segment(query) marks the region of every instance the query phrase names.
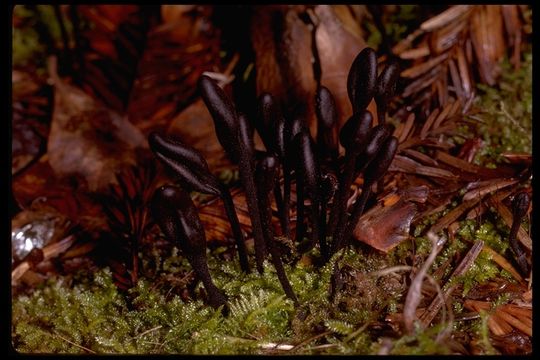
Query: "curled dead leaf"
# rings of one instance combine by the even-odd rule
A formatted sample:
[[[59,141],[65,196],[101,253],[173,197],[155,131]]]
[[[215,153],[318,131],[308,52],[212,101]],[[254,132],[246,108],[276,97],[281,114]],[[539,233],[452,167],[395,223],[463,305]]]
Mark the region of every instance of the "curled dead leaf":
[[[64,82],[56,76],[52,75],[55,82],[55,105],[48,142],[48,156],[50,165],[56,174],[61,177],[78,176],[85,180],[90,191],[96,191],[115,181],[115,172],[125,164],[135,165],[135,149],[147,147],[145,139],[139,130],[127,120],[98,102],[79,89]]]

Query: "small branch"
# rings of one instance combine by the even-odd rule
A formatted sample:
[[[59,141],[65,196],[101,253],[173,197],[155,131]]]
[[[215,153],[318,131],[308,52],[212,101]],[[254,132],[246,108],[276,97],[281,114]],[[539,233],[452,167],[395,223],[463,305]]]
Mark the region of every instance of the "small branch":
[[[259,347],[264,350],[274,350],[289,351],[293,349],[294,347],[294,345],[286,344],[268,343],[264,343],[266,344],[261,344]]]
[[[428,257],[418,272],[415,278],[413,279],[406,297],[403,314],[403,319],[406,331],[411,335],[413,331],[413,322],[416,317],[415,313],[421,299],[421,288],[425,277],[430,266],[431,266],[446,240],[446,238],[440,238],[430,231],[427,236],[432,242],[432,250]]]
[[[484,245],[484,241],[477,241],[465,256],[458,266],[454,271],[449,279],[447,283],[449,283],[454,278],[464,275],[470,268],[474,263],[476,259],[480,253]],[[421,317],[421,320],[424,326],[428,326],[432,321],[441,307],[443,302],[439,297],[436,297],[431,303]],[[444,292],[444,299],[446,299],[450,296],[457,286],[458,285],[454,285],[447,288]]]
[[[68,339],[65,338],[57,333],[54,333],[54,335],[65,341],[70,344],[81,349],[93,354],[97,354],[97,353],[88,348],[85,347],[77,344],[73,342]]]
[[[304,346],[317,339],[330,334],[333,332],[331,331],[326,331],[324,332],[316,335],[304,340],[290,349],[290,351],[293,351],[298,349]]]
[[[504,101],[500,101],[500,105],[502,114],[506,116],[512,123],[515,127],[519,129],[523,134],[528,135],[531,133],[527,131],[526,131],[517,120],[516,120],[510,115],[506,109]]]
[[[131,338],[134,339],[135,339],[143,336],[149,333],[162,328],[162,325],[159,325],[151,329],[145,331],[140,334],[133,337]]]

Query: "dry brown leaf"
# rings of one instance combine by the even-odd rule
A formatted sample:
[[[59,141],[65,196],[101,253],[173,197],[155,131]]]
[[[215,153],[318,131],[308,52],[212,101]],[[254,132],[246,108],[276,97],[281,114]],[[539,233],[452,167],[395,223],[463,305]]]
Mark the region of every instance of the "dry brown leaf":
[[[94,217],[98,218],[102,216],[102,212],[100,206],[85,193],[80,191],[75,191],[74,186],[64,179],[57,178],[49,163],[46,155],[30,167],[13,178],[12,185],[13,193],[19,204],[24,208],[30,207],[50,210],[51,209],[70,218],[74,222]]]
[[[135,149],[139,147],[147,147],[146,140],[137,128],[124,118],[104,106],[79,89],[64,82],[53,74],[55,85],[55,105],[48,142],[48,156],[50,165],[56,174],[61,177],[79,176],[83,178],[91,191],[96,191],[115,181],[115,174],[123,165],[136,163]]]
[[[349,100],[346,86],[348,73],[351,65],[357,54],[366,47],[365,42],[360,35],[360,28],[356,29],[346,28],[340,19],[336,16],[333,6],[327,5],[317,5],[314,10],[318,23],[315,30],[315,36],[316,46],[321,68],[321,84],[329,89],[334,97],[338,111],[338,123],[340,128],[352,113],[352,107]],[[372,108],[372,113],[375,114]]]
[[[269,92],[284,105],[285,112],[291,116],[304,118],[314,134],[316,128],[314,107],[316,84],[313,71],[312,56],[312,32],[299,16],[299,11],[298,7],[278,6],[254,6],[251,28],[251,40],[255,55],[256,82],[257,96],[264,92]]]
[[[423,185],[409,187],[405,189],[393,192],[380,199],[376,205],[362,215],[354,231],[353,235],[356,239],[365,243],[383,252],[388,252],[397,245],[409,237],[410,225],[417,212],[417,208],[415,203],[424,203],[427,199],[429,191],[428,187]]]
[[[431,227],[429,231],[436,233],[446,228],[464,214],[464,212],[479,202],[479,199],[475,198],[468,201],[465,201],[441,218]]]
[[[504,55],[506,51],[503,21],[500,6],[487,5],[483,5],[476,8],[470,19],[471,23],[471,38],[478,63],[481,80],[489,85],[494,85],[500,72],[500,68],[497,63]]]
[[[212,13],[212,6],[178,5],[162,5],[161,10],[163,18],[161,23],[151,28],[148,32],[143,53],[139,61],[136,75],[134,79],[126,111],[130,121],[146,134],[155,129],[166,127],[179,110],[185,108],[197,98],[197,82],[201,74],[206,71],[214,71],[221,69],[220,46],[220,37],[214,26],[209,20]]]
[[[436,151],[435,158],[441,162],[451,166],[460,172],[460,175],[464,175],[467,173],[475,175],[478,179],[482,179],[497,178],[507,176],[513,176],[515,171],[511,169],[500,167],[496,169],[491,169],[479,166],[453,156],[445,152],[441,151]]]
[[[450,180],[455,180],[459,178],[451,172],[447,170],[433,167],[429,166],[425,166],[406,156],[396,155],[389,169],[391,171],[398,171],[412,174],[421,175],[427,176],[431,178],[440,178]]]
[[[436,30],[468,14],[472,10],[473,6],[469,5],[459,5],[451,7],[447,10],[433,17],[421,24],[420,28],[424,31],[429,32]]]
[[[215,133],[214,123],[206,107],[201,99],[199,99],[185,109],[177,116],[172,120],[167,130],[168,134],[191,146],[201,153],[208,163],[211,171],[217,171],[231,166],[232,164],[226,154],[219,142]]]
[[[463,201],[467,201],[474,198],[481,198],[487,194],[491,194],[511,185],[516,184],[519,180],[511,179],[494,179],[492,180],[488,180],[476,183],[469,184],[468,189],[469,190],[463,197]]]
[[[393,249],[393,248],[409,238],[410,225],[417,211],[417,207],[414,203],[400,200],[394,204],[386,206],[382,203],[378,203],[361,217],[353,232],[354,238],[375,248],[386,253]]]

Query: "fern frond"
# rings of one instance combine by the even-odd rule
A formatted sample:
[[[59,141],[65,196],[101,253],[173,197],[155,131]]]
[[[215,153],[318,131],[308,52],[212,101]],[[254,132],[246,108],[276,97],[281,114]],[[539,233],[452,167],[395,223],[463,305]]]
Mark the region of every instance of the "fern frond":
[[[333,319],[330,319],[325,321],[325,325],[329,330],[341,335],[348,335],[352,332],[354,328],[353,325],[347,322]]]

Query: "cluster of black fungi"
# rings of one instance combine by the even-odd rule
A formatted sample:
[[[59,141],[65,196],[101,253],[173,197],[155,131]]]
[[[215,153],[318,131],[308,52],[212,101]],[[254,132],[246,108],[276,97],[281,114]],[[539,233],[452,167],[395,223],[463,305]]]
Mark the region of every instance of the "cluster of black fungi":
[[[317,138],[315,143],[303,118],[285,119],[271,94],[262,94],[259,99],[259,133],[267,152],[255,151],[254,146],[254,128],[245,116],[237,111],[233,103],[212,78],[202,75],[198,83],[200,93],[213,119],[218,140],[232,161],[238,164],[240,178],[245,194],[252,227],[256,268],[262,275],[264,260],[269,256],[286,295],[298,306],[298,301],[284,271],[283,263],[288,257],[276,241],[271,224],[271,195],[275,197],[280,225],[284,236],[291,239],[290,218],[291,183],[295,180],[297,201],[295,240],[298,252],[303,253],[318,245],[323,263],[327,262],[336,252],[348,246],[354,229],[372,192],[372,186],[382,178],[396,154],[398,140],[392,135],[394,127],[384,121],[388,102],[394,95],[400,68],[396,61],[388,61],[381,73],[377,76],[377,58],[374,49],[364,48],[354,60],[347,77],[347,92],[354,112],[339,131],[339,142],[345,150],[344,156],[339,156],[338,140],[332,133],[337,121],[337,109],[331,92],[321,85],[316,92]],[[154,193],[151,204],[152,214],[165,236],[180,247],[206,290],[209,304],[214,307],[226,306],[227,297],[212,281],[206,259],[206,236],[197,211],[188,191],[217,195],[222,199],[235,240],[241,268],[246,273],[251,272],[245,241],[229,190],[211,172],[204,158],[193,148],[154,132],[149,135],[149,145],[155,155],[180,181],[182,188],[171,185],[162,186]],[[362,193],[353,205],[347,206],[352,183],[359,175],[363,176]],[[374,127],[372,114],[365,109],[374,97],[377,106],[378,124]]]

